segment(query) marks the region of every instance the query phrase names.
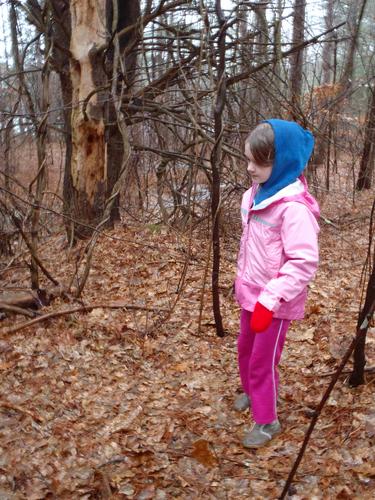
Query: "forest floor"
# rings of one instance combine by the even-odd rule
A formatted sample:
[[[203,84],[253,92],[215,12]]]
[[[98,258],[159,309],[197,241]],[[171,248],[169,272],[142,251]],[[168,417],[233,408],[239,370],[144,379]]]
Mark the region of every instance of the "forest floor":
[[[373,193],[357,193],[355,204],[339,192],[321,200],[323,218],[321,222],[321,265],[310,292],[305,321],[292,324],[280,367],[281,381],[279,411],[284,432],[265,448],[254,451],[242,448],[241,439],[252,423],[249,413],[237,414],[232,407],[234,398],[240,390],[236,354],[239,309],[231,294],[239,235],[238,226],[224,228],[221,280],[222,310],[227,336],[217,338],[212,317],[209,283],[204,294],[200,332],[198,326],[208,241],[195,232],[189,237],[156,225],[120,225],[100,237],[94,253],[91,272],[82,297],[83,304],[101,306],[86,312],[77,312],[46,320],[9,334],[9,328],[25,321],[21,316],[7,317],[0,325],[0,499],[34,499],[48,498],[77,499],[111,498],[150,499],[273,499],[279,496],[300,447],[312,415],[355,332],[361,294],[360,277],[367,250],[369,219]],[[288,497],[294,499],[373,499],[375,484],[375,425],[374,372],[367,373],[366,384],[354,389],[348,387],[341,376],[317,423]],[[42,249],[43,260],[56,279],[67,285],[77,265],[79,249],[66,249],[62,232],[48,238]],[[29,286],[29,272],[21,259],[2,275],[3,288]],[[80,305],[60,298],[41,310],[43,314],[72,308]],[[369,368],[375,364],[375,337],[371,327],[366,348]]]

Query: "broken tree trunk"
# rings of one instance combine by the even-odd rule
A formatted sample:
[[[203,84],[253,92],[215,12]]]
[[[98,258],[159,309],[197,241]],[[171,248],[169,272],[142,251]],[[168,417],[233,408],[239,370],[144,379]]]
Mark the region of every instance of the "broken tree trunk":
[[[91,235],[94,227],[100,222],[104,208],[107,178],[107,171],[104,134],[104,114],[107,91],[103,60],[103,43],[106,39],[105,16],[105,0],[99,0],[94,3],[88,0],[71,0],[70,4],[71,30],[70,50],[71,54],[70,73],[72,84],[72,112],[71,116],[72,146],[70,180],[71,193],[65,193],[66,201],[70,206],[70,212],[73,218],[72,227],[74,231],[72,238],[84,238]]]

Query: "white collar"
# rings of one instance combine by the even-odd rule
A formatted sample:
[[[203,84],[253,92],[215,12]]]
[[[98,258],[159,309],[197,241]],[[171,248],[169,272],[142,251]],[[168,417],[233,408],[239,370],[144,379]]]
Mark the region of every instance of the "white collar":
[[[305,188],[303,183],[299,178],[295,182],[283,188],[276,193],[270,197],[264,200],[257,205],[251,207],[253,211],[260,210],[265,208],[271,204],[283,198],[300,194],[304,192]]]

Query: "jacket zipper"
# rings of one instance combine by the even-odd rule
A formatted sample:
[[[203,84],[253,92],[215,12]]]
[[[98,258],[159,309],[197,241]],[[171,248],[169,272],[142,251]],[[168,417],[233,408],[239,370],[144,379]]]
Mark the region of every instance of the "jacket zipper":
[[[249,208],[249,210],[247,222],[246,235],[244,243],[244,262],[243,269],[241,274],[241,278],[242,280],[245,273],[246,264],[247,260],[247,243],[249,234],[250,226],[251,212],[250,214],[251,208]]]

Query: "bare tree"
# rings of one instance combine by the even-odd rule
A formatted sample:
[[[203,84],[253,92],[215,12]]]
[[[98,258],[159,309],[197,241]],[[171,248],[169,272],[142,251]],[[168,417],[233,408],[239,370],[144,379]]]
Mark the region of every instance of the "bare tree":
[[[357,190],[370,189],[372,184],[372,178],[374,169],[375,155],[375,86],[373,85],[370,89],[370,103],[367,115],[365,130],[364,142],[362,155],[360,165],[359,173],[356,186]]]
[[[369,326],[375,310],[375,254],[374,239],[375,217],[375,202],[374,200],[371,213],[369,229],[369,236],[368,253],[365,268],[367,267],[369,271],[369,279],[367,285],[364,304],[358,318],[357,330],[358,340],[354,352],[354,361],[353,370],[349,380],[349,384],[354,387],[362,384],[365,382],[364,375],[364,370],[366,362],[365,351],[366,337]]]
[[[344,67],[340,78],[340,82],[343,88],[346,93],[353,87],[353,77],[355,54],[359,41],[359,36],[362,22],[367,3],[367,0],[363,0],[360,2],[350,2],[347,20],[348,29],[350,36]]]
[[[349,35],[345,52],[345,57],[342,64],[342,70],[336,81],[336,75],[339,69],[334,67],[334,85],[333,92],[328,91],[324,100],[321,101],[319,108],[319,116],[317,128],[319,129],[314,155],[314,164],[318,165],[323,163],[329,153],[328,145],[333,142],[333,132],[334,122],[343,108],[345,100],[350,98],[353,87],[353,79],[355,64],[355,60],[354,56],[357,49],[362,21],[367,3],[367,0],[362,0],[361,3],[353,2],[349,3],[349,9],[347,14],[346,23],[348,27]],[[329,162],[326,166],[327,171],[326,183],[329,187]],[[326,23],[330,22],[330,13],[327,12]],[[328,3],[326,8],[330,9],[330,3]]]
[[[38,242],[38,234],[40,213],[39,206],[42,202],[46,183],[46,148],[47,122],[49,103],[49,76],[50,70],[48,56],[45,60],[42,70],[42,83],[39,107],[41,113],[37,113],[37,106],[33,99],[32,95],[26,80],[23,64],[25,59],[25,53],[21,56],[19,49],[16,2],[11,1],[9,5],[9,16],[12,44],[12,52],[14,64],[18,75],[18,92],[25,97],[27,111],[32,123],[32,133],[36,140],[36,144],[38,163],[36,176],[31,183],[29,189],[33,194],[34,204],[31,209],[30,217],[31,225],[31,240],[27,242],[31,252],[31,278],[32,288],[39,289],[38,262],[37,252]],[[46,40],[46,45],[47,55],[49,52],[50,40]]]
[[[334,57],[335,45],[336,33],[332,31],[326,38],[323,46],[322,57],[322,84],[330,84],[334,79]],[[334,8],[335,0],[326,0],[326,13],[324,18],[325,24],[326,29],[331,29],[334,24]]]
[[[299,114],[300,102],[302,87],[303,61],[304,53],[302,47],[301,49],[292,54],[290,60],[290,78],[291,100],[291,104],[292,108],[291,113],[293,119],[298,119]],[[294,6],[293,25],[292,45],[297,46],[303,44],[305,34],[305,14],[306,4],[305,0],[295,0]]]
[[[139,0],[106,0],[106,24],[108,47],[105,64],[106,64],[107,77],[111,83],[111,94],[118,95],[120,99],[130,101],[132,88],[136,74],[136,66],[137,56],[136,47],[141,28],[135,29],[129,29],[136,25],[141,13]],[[124,145],[123,138],[117,119],[114,100],[109,97],[106,104],[105,115],[105,134],[107,175],[106,198],[110,197],[114,186],[119,177],[124,153],[126,157],[129,151],[124,151],[124,147],[130,148]],[[111,214],[111,222],[120,219],[119,202],[120,196],[118,192]]]
[[[224,336],[224,331],[220,309],[219,292],[220,249],[220,184],[222,165],[223,113],[225,104],[226,94],[225,61],[225,39],[226,35],[225,22],[220,0],[216,0],[215,7],[220,29],[220,33],[218,39],[218,52],[216,56],[218,63],[218,69],[216,79],[216,83],[217,87],[216,91],[214,109],[214,121],[215,143],[211,155],[212,177],[212,194],[211,205],[213,225],[212,233],[213,251],[212,286],[213,300],[213,309],[215,320],[217,335],[221,337]]]
[[[91,232],[87,225],[95,226],[100,222],[104,206],[107,174],[105,152],[105,130],[104,115],[107,85],[103,62],[103,42],[106,38],[105,15],[105,1],[101,0],[95,4],[85,0],[70,3],[71,28],[70,51],[71,55],[70,68],[70,75],[72,83],[72,114],[71,118],[72,132],[72,146],[71,169],[72,189],[68,199],[72,208],[71,212],[76,220],[85,224],[75,226],[75,234],[79,237],[88,236]]]

